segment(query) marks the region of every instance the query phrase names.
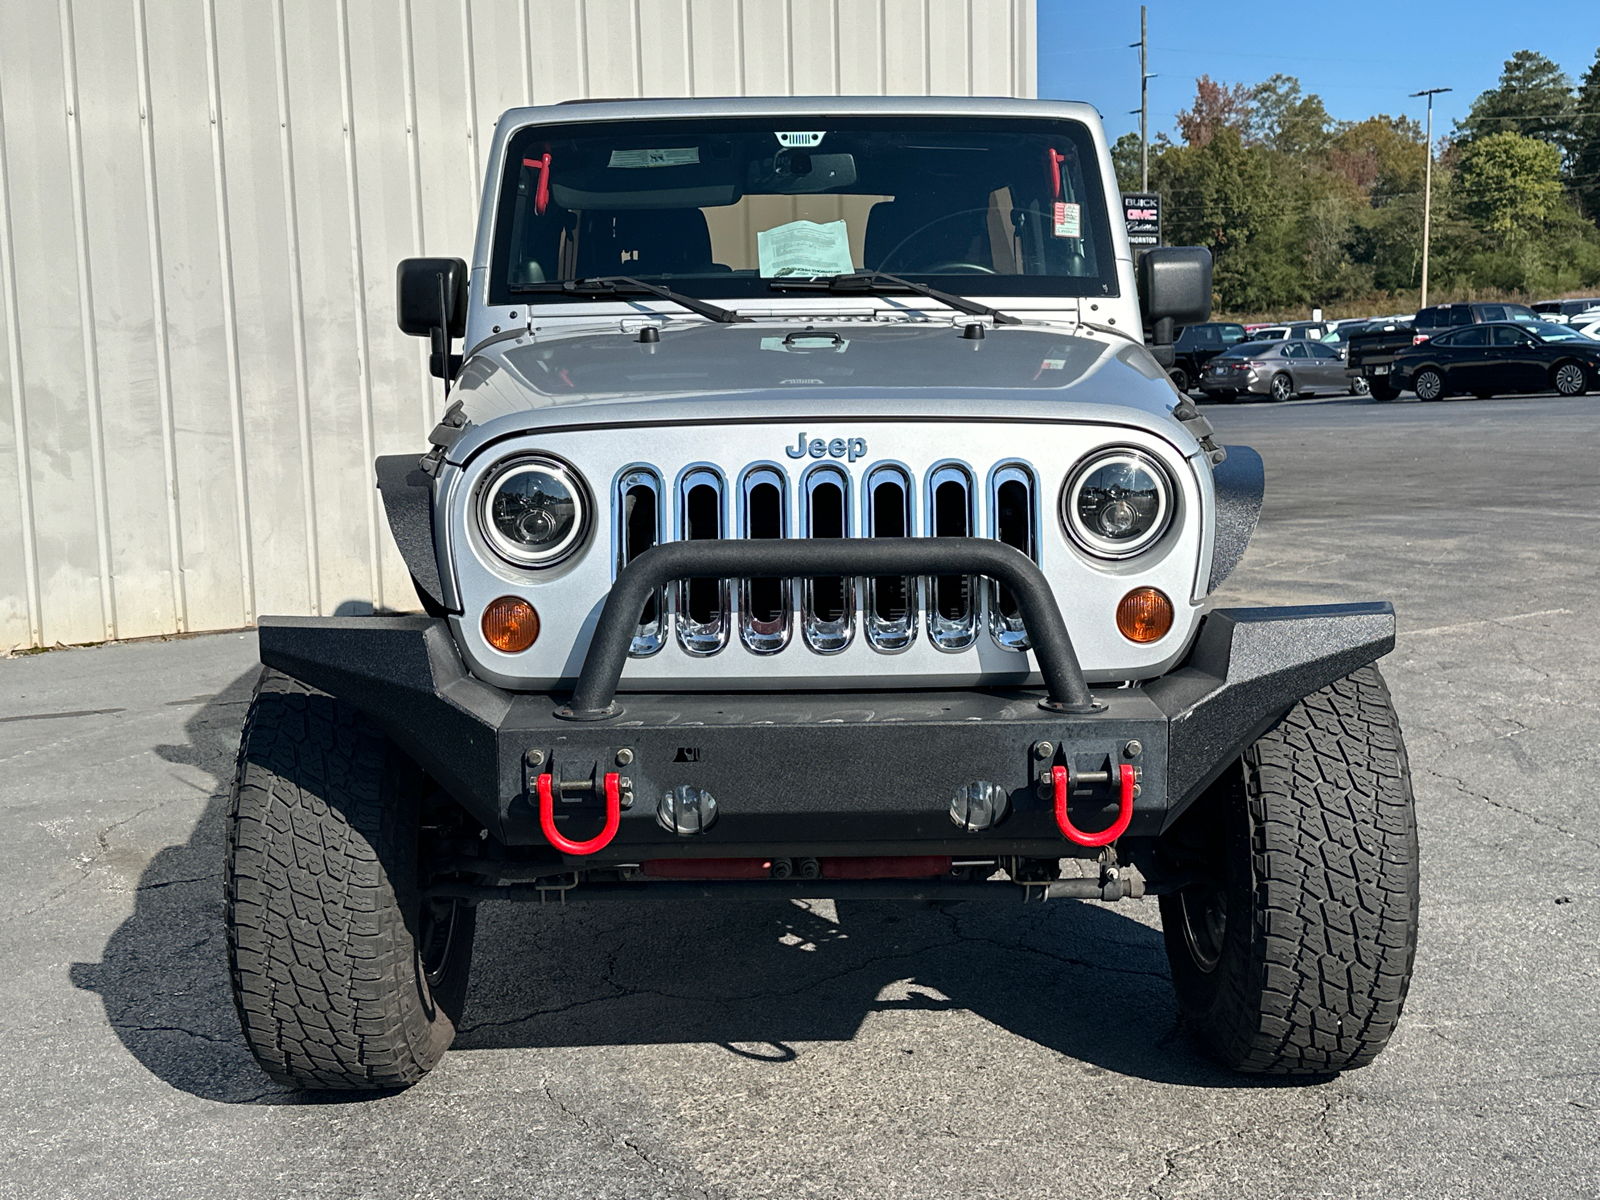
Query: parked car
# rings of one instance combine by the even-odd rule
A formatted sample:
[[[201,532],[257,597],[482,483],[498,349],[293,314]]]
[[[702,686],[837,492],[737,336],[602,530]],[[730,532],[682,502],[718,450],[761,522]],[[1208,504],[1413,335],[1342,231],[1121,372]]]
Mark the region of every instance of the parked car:
[[[1540,319],[1528,306],[1520,304],[1471,302],[1432,306],[1418,311],[1412,323],[1413,337],[1419,343],[1447,329],[1488,322],[1511,321],[1533,324]]]
[[[1570,327],[1552,322],[1517,323],[1498,322],[1447,331],[1395,355],[1391,378],[1393,386],[1413,389],[1420,400],[1431,401],[1464,392],[1482,399],[1509,392],[1539,392],[1553,389],[1563,396],[1581,396],[1600,380],[1600,344]]]
[[[1395,646],[1394,609],[1386,602],[1231,608],[1210,599],[1245,550],[1266,486],[1259,454],[1215,443],[1208,420],[1169,386],[1173,327],[1209,321],[1212,258],[1203,248],[1156,247],[1131,260],[1100,118],[1089,104],[985,99],[760,98],[602,102],[509,110],[494,124],[473,259],[406,259],[397,272],[396,317],[454,391],[427,444],[375,461],[385,513],[426,615],[259,618],[259,675],[224,822],[226,967],[246,1043],[271,1079],[304,1089],[399,1089],[436,1065],[461,1021],[480,902],[552,903],[557,922],[596,902],[644,923],[662,899],[1128,900],[1157,895],[1178,1013],[1201,1048],[1240,1071],[1323,1077],[1371,1062],[1400,1021],[1416,949],[1419,865],[1411,783],[1399,722],[1375,662]],[[579,930],[567,930],[565,962],[532,945],[511,967],[544,982],[604,968]],[[1026,314],[994,308],[1022,282]],[[1006,221],[1026,237],[989,238]]]
[[[1234,323],[1210,322],[1184,328],[1176,339],[1174,350],[1174,364],[1168,374],[1180,392],[1188,392],[1200,378],[1205,364],[1218,354],[1231,347],[1248,340],[1243,326]]]
[[[1379,400],[1393,400],[1398,393],[1391,380],[1392,364],[1396,355],[1414,344],[1413,329],[1408,322],[1392,319],[1370,321],[1347,336],[1345,368],[1353,386],[1359,386],[1356,381],[1365,384],[1372,397]]]
[[[1531,305],[1531,309],[1542,319],[1558,322],[1572,322],[1575,317],[1600,307],[1600,298],[1588,298],[1539,301]]]
[[[1264,395],[1276,401],[1285,401],[1300,396],[1346,392],[1360,394],[1346,374],[1344,361],[1335,349],[1314,341],[1296,338],[1277,341],[1254,341],[1242,344],[1212,359],[1200,381],[1201,390],[1208,396],[1222,400],[1232,400],[1241,394]]]
[[[1600,312],[1591,314],[1582,314],[1570,322],[1569,327],[1573,328],[1590,338],[1600,340]]]

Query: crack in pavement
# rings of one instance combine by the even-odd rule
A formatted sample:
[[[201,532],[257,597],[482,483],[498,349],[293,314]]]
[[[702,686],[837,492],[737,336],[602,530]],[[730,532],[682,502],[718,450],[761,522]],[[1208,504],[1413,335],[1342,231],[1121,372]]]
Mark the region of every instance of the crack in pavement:
[[[1461,778],[1427,767],[1426,773],[1452,785],[1463,795],[1480,800],[1494,808],[1515,814],[1540,827],[1551,829],[1582,843],[1600,850],[1600,841],[1572,830],[1559,823],[1522,809],[1508,802],[1494,799],[1486,794],[1469,788]]]

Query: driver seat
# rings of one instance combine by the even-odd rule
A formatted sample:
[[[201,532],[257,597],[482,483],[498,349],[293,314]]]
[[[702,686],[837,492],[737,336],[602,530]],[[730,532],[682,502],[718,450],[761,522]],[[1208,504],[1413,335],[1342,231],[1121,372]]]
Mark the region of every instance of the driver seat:
[[[967,262],[992,268],[992,256],[987,224],[987,207],[970,209],[899,199],[879,202],[870,209],[864,236],[863,268],[902,274],[924,273],[930,267],[953,262]]]

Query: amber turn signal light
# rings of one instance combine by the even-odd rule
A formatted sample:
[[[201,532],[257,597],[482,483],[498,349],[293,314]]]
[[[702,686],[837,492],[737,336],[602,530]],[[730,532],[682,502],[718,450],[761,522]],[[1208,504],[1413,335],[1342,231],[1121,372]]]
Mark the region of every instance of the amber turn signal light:
[[[492,601],[484,610],[481,625],[485,639],[497,650],[507,653],[521,652],[533,645],[539,635],[540,625],[538,614],[531,604],[519,597],[505,596]]]
[[[1152,643],[1164,637],[1172,627],[1174,616],[1173,604],[1168,597],[1155,588],[1142,587],[1129,592],[1119,603],[1116,615],[1117,626],[1123,636],[1136,643]]]

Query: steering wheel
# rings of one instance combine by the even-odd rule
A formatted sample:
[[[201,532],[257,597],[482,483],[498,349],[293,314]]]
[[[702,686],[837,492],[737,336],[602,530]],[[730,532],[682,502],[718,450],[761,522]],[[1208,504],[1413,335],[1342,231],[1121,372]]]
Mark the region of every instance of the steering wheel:
[[[914,274],[977,274],[992,275],[996,274],[995,270],[981,264],[966,262],[946,262],[915,269]]]

